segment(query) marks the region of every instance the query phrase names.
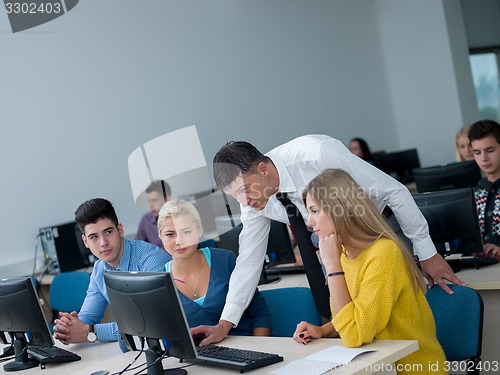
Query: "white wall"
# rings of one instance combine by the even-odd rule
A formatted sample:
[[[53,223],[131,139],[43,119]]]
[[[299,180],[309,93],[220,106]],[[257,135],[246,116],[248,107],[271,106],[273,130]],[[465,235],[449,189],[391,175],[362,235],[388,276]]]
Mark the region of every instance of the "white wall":
[[[442,1],[415,1],[381,0],[376,2],[379,16],[379,25],[387,72],[399,146],[403,148],[417,147],[422,166],[452,162],[454,158],[454,135],[459,128],[472,119],[477,119],[478,112],[474,94],[468,58],[465,31],[458,26],[463,25],[462,15],[453,4],[446,4],[448,8],[453,8],[448,12],[449,22],[459,23],[449,34],[445,9]],[[460,102],[462,98],[459,94],[459,83],[461,89],[467,91],[469,101]],[[456,66],[460,69],[461,75],[456,74]],[[461,60],[453,61],[454,54]],[[463,83],[457,80],[465,76]],[[461,3],[455,2],[458,7]]]
[[[449,139],[461,122],[461,111],[449,48],[445,18],[440,1],[352,0],[255,0],[251,1],[229,0],[196,1],[192,0],[152,0],[145,2],[126,0],[85,0],[63,17],[34,29],[12,35],[5,13],[0,12],[0,112],[1,148],[0,227],[2,263],[1,276],[31,272],[35,237],[40,227],[70,221],[77,206],[86,199],[100,196],[112,200],[127,233],[134,232],[143,209],[135,206],[128,178],[127,156],[143,143],[166,133],[196,123],[208,164],[225,141],[241,139],[248,140],[265,151],[296,136],[307,133],[326,133],[346,142],[354,136],[364,136],[374,150],[418,147],[426,164],[445,162],[454,157],[450,146],[441,153],[442,140],[434,138],[436,129],[447,123],[440,135]],[[411,79],[404,73],[409,68]]]

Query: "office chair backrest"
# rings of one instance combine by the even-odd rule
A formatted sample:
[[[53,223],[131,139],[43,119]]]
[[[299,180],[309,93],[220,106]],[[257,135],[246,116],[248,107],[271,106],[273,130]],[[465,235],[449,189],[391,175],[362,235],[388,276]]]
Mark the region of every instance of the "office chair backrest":
[[[50,287],[50,303],[52,310],[66,312],[79,311],[85,298],[90,280],[90,274],[86,272],[73,271],[75,272],[64,272],[55,276]]]
[[[261,291],[261,293],[265,298],[271,314],[271,335],[275,337],[292,337],[298,323],[302,321],[306,321],[312,324],[322,326],[321,316],[317,310],[310,289],[305,287],[290,287],[288,288],[280,288]]]
[[[482,337],[484,308],[482,299],[478,292],[471,288],[457,285],[448,285],[454,291],[454,295],[449,295],[445,292],[440,287],[436,286],[428,290],[426,296],[434,316],[436,327],[438,340],[443,348],[448,361],[474,360],[479,364],[482,346]]]

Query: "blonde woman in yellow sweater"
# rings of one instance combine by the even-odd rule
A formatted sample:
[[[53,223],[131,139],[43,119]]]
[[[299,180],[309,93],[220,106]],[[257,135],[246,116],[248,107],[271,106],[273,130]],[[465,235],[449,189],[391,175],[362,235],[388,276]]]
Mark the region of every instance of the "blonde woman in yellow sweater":
[[[333,320],[320,327],[304,322],[299,323],[293,337],[295,341],[306,344],[316,337],[340,337],[346,347],[358,347],[375,339],[399,339],[418,340],[419,350],[398,361],[395,368],[398,374],[445,374],[445,355],[437,339],[433,316],[425,296],[425,286],[422,275],[416,266],[412,254],[404,246],[390,228],[385,219],[350,175],[340,169],[328,169],[312,180],[307,186],[303,194],[304,201],[309,213],[308,223],[320,239],[319,246],[321,259],[326,271]]]

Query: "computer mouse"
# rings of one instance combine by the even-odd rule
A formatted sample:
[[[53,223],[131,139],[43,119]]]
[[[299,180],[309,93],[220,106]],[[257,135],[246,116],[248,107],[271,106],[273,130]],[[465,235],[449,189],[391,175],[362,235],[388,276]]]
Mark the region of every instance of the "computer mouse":
[[[89,375],[105,375],[109,374],[109,371],[107,370],[99,370],[94,372],[93,372]]]

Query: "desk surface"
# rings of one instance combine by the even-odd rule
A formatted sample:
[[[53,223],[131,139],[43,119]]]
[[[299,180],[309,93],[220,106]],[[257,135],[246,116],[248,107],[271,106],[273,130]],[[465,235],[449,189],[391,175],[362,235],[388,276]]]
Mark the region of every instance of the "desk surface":
[[[456,276],[460,278],[462,281],[466,282],[468,286],[477,290],[500,290],[500,263],[489,265],[483,267],[479,269],[471,268],[463,269],[456,273]],[[279,281],[258,286],[259,290],[263,290],[288,287],[309,287],[309,285],[305,273],[298,274],[294,274],[282,275]]]
[[[45,372],[56,375],[61,374],[88,375],[95,371],[107,369],[111,373],[120,371],[135,358],[138,352],[130,352],[122,354],[117,343],[98,343],[94,344],[84,343],[82,344],[73,344],[63,347],[80,355],[82,360],[75,362],[51,364],[47,364]],[[333,346],[342,346],[340,339],[318,339],[305,346],[295,342],[290,338],[248,337],[228,337],[221,345],[246,349],[271,352],[279,354],[286,358],[283,362],[251,371],[252,375],[267,374],[294,360],[299,359],[323,349]],[[387,364],[392,363],[417,350],[419,345],[416,341],[379,340],[363,347],[376,350],[375,352],[365,353],[356,358],[352,363],[338,368],[330,373],[334,374],[372,374],[381,368],[375,364]],[[200,374],[238,374],[238,371],[203,365],[192,365],[187,368],[188,373],[193,375]],[[162,361],[165,369],[188,364],[187,362],[180,364],[178,359],[168,358]],[[24,370],[22,374],[40,374],[40,369],[36,367],[28,370]],[[146,362],[144,353],[133,366]]]
[[[478,269],[472,268],[462,269],[458,272],[456,274],[462,281],[466,282],[468,286],[477,290],[500,290],[500,263],[484,266]]]
[[[40,275],[36,275],[38,282],[41,286],[49,286],[51,285],[53,280],[56,275],[52,274],[44,273]],[[92,273],[93,268],[94,267],[91,266],[84,268],[73,271],[74,272],[85,272]]]

